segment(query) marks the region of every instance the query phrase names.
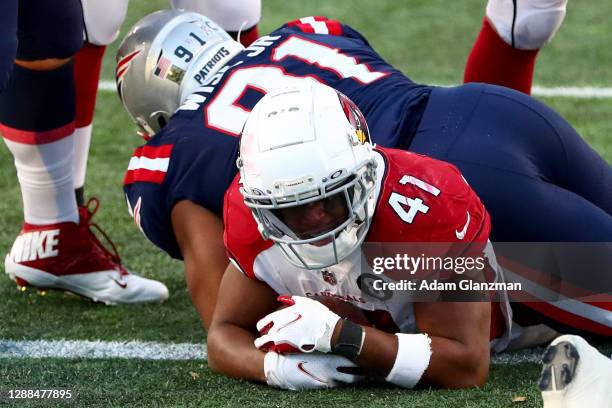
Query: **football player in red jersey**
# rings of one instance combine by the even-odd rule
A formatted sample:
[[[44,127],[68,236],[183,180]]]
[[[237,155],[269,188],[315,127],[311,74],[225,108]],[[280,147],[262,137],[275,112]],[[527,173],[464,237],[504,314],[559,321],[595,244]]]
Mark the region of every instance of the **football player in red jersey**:
[[[226,246],[232,262],[221,284],[218,303],[208,337],[209,364],[216,370],[232,376],[263,381],[273,386],[292,389],[328,387],[361,378],[335,369],[357,365],[367,374],[381,377],[392,383],[410,388],[420,382],[439,387],[458,388],[485,384],[488,374],[492,308],[490,302],[412,302],[406,292],[397,291],[384,298],[373,296],[360,281],[362,248],[365,243],[409,242],[463,243],[470,253],[487,252],[488,259],[495,259],[487,245],[490,229],[489,217],[481,201],[453,165],[405,151],[371,146],[365,119],[353,103],[331,88],[315,83],[302,87],[292,87],[269,93],[254,107],[242,134],[239,163],[242,188],[236,181],[227,193],[224,212]],[[361,326],[340,317],[310,296],[327,295],[345,299],[367,312],[377,311],[394,322],[395,332]],[[282,301],[291,306],[275,312],[277,294],[292,296]],[[277,353],[291,349],[303,353],[296,357]],[[332,283],[320,276],[323,269],[335,277]],[[502,328],[494,337],[504,337],[508,332]],[[322,360],[334,367],[324,370]],[[260,337],[251,331],[256,324]]]
[[[209,361],[213,369],[229,376],[265,382],[272,386],[291,390],[333,387],[362,380],[365,376],[383,378],[389,382],[408,389],[420,384],[446,388],[476,387],[486,382],[489,365],[489,347],[495,343],[502,348],[511,340],[508,304],[503,292],[498,301],[417,301],[402,288],[380,296],[363,278],[371,265],[364,247],[369,244],[385,247],[385,243],[462,243],[462,254],[484,255],[489,270],[504,281],[488,242],[490,219],[480,200],[453,165],[397,149],[372,148],[364,116],[345,96],[324,85],[314,83],[280,89],[267,94],[254,108],[243,130],[238,165],[241,173],[225,196],[225,244],[232,263],[224,275],[208,340]],[[544,395],[550,407],[573,398],[556,391],[571,383],[573,374],[578,374],[577,384],[589,383],[593,402],[610,402],[605,384],[612,376],[612,363],[578,336],[564,336],[555,341],[543,359],[546,364],[540,386],[545,388],[557,381]],[[319,296],[345,300],[372,317],[368,324],[344,319],[315,298]],[[557,369],[570,372],[558,381],[553,374]],[[578,355],[586,357],[580,369],[576,369]],[[393,275],[393,280],[409,277],[408,272]],[[280,293],[279,301],[288,307],[278,310],[275,300]]]

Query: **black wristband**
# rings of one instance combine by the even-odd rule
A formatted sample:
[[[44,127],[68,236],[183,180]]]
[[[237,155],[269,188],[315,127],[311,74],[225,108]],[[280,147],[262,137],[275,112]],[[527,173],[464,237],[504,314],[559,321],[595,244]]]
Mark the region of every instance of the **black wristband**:
[[[334,347],[332,347],[332,353],[348,358],[349,360],[353,360],[358,357],[364,342],[364,331],[363,327],[346,319],[343,319],[343,324],[337,341]]]

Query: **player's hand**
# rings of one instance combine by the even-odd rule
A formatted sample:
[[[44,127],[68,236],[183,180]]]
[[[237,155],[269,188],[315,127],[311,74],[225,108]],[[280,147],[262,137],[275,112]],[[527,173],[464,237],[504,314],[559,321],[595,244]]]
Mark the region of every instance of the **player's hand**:
[[[290,306],[272,313],[258,321],[257,328],[261,336],[254,341],[256,347],[265,351],[271,350],[281,353],[301,352],[306,353],[316,351],[326,353],[331,351],[331,338],[340,317],[324,305],[314,300],[305,297],[295,296],[291,297],[279,296],[278,300]]]
[[[328,354],[313,353],[309,354],[298,353],[298,354],[283,355],[273,352],[269,352],[265,355],[264,364],[264,371],[268,385],[282,389],[295,390],[331,388],[345,384],[354,383],[362,380],[363,376],[354,374],[356,365],[344,357]]]

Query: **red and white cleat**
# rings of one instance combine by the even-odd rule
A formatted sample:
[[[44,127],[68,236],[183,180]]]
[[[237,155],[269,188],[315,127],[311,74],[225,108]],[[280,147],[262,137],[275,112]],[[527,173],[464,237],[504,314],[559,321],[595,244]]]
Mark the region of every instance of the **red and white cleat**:
[[[129,273],[122,265],[115,246],[106,234],[91,219],[99,207],[99,201],[94,198],[88,201],[87,206],[79,209],[80,221],[78,225],[70,222],[40,226],[25,224],[5,260],[5,272],[22,288],[32,286],[41,289],[54,289],[68,291],[107,305],[152,302],[161,302],[168,298],[168,289],[163,283]],[[107,239],[113,251],[106,249],[91,229],[95,228]]]

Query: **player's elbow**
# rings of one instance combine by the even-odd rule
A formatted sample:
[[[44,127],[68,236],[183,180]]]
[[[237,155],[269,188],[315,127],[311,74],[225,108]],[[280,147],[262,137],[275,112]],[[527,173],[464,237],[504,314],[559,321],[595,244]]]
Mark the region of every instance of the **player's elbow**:
[[[224,373],[223,369],[222,342],[223,341],[216,326],[217,325],[212,324],[210,328],[207,339],[207,350],[208,364],[210,369],[214,372],[222,374]]]
[[[465,387],[463,388],[482,387],[487,383],[488,379],[489,370],[489,366],[488,362],[486,363],[481,363],[472,367],[471,368],[467,375]]]
[[[487,350],[483,353],[478,351],[477,348],[466,352],[460,367],[460,375],[455,376],[453,379],[453,384],[448,388],[465,388],[482,387],[487,383],[488,379],[490,360],[489,351]]]

